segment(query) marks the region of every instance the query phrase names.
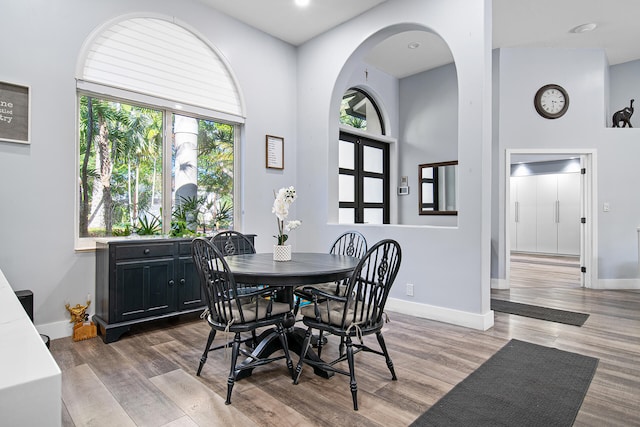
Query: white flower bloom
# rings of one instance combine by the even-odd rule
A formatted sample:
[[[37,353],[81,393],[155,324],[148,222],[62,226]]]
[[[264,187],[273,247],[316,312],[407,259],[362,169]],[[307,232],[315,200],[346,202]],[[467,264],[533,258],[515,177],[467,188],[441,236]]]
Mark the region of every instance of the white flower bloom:
[[[287,223],[284,228],[285,232],[288,232],[297,228],[301,225],[301,221],[297,220],[292,220]]]
[[[274,236],[278,240],[278,244],[281,245],[288,239],[288,235],[285,233],[294,229],[301,225],[301,221],[296,220],[290,221],[285,225],[284,220],[288,217],[290,205],[296,200],[297,196],[295,188],[292,186],[281,188],[278,192],[274,192],[275,198],[272,209],[272,213],[276,214],[278,227],[278,235]]]

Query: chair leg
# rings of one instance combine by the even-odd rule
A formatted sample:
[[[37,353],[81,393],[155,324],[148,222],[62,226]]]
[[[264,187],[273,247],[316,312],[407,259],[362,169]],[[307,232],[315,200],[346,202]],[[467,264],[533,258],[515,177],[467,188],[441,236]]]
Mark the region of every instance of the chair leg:
[[[396,374],[394,368],[393,363],[387,350],[384,339],[382,334],[379,330],[376,334],[377,339],[380,346],[384,354],[386,361],[387,366],[392,375],[392,380],[397,380]]]
[[[232,348],[231,363],[230,371],[228,379],[227,388],[227,397],[225,403],[227,405],[231,404],[231,395],[235,380],[236,374],[235,374],[237,358],[238,358],[240,351],[239,352],[241,342],[240,333],[236,333],[234,339]]]
[[[344,353],[344,337],[340,337],[339,350],[339,356],[342,357]]]
[[[352,339],[348,335],[346,338],[346,349],[347,359],[349,367],[350,379],[350,388],[355,412],[358,410],[357,397],[357,384],[355,376],[355,364],[354,357]]]
[[[317,342],[317,355],[319,359],[321,356],[322,350],[324,343],[323,335],[323,331],[319,331]]]
[[[287,367],[291,376],[294,380],[294,369],[288,346],[288,342],[283,326],[279,323],[276,328],[286,360]]]
[[[198,369],[196,375],[200,377],[201,371],[202,369],[207,360],[211,345],[214,339],[216,334],[216,330],[213,329],[212,328],[208,337],[206,346],[203,354],[201,357]]]
[[[308,328],[305,334],[304,341],[302,345],[300,354],[300,358],[296,367],[295,371],[295,375],[293,383],[298,385],[299,378],[301,374],[303,362],[309,348],[311,341],[312,333],[312,329]]]
[[[294,296],[294,306],[293,311],[294,319],[297,315],[300,307],[300,299],[298,296]]]

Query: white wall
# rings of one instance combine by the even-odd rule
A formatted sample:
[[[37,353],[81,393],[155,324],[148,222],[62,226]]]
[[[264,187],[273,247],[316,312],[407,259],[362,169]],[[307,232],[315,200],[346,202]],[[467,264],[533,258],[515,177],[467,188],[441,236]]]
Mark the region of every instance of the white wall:
[[[337,165],[338,109],[341,97],[348,84],[353,68],[370,48],[388,36],[401,31],[430,28],[448,43],[456,62],[458,77],[458,135],[460,170],[460,211],[458,227],[388,226],[362,225],[357,227],[371,243],[386,237],[396,238],[401,244],[403,251],[402,266],[391,294],[395,307],[415,314],[480,328],[487,328],[494,322],[489,307],[489,209],[490,167],[491,9],[482,2],[429,0],[397,0],[385,3],[349,22],[299,47],[298,105],[299,109],[298,138],[303,150],[298,150],[298,191],[301,197],[314,197],[315,203],[300,203],[297,210],[299,218],[306,222],[298,232],[298,249],[316,249],[321,235],[321,246],[326,248],[330,240],[346,227],[332,224],[337,217]],[[413,298],[405,296],[405,283],[415,284]]]
[[[640,108],[640,60],[637,60],[611,66],[609,70],[610,88],[610,103],[607,116],[607,126],[612,127],[612,115],[617,111],[629,106],[629,101],[635,98],[634,109],[634,114],[629,122],[635,127],[640,127],[640,111],[635,114],[636,105]]]
[[[505,150],[510,149],[543,149],[594,150],[597,158],[596,206],[598,211],[596,230],[598,258],[598,276],[594,287],[637,287],[637,281],[619,282],[635,277],[637,270],[637,227],[640,222],[640,199],[629,192],[629,183],[640,183],[640,170],[636,166],[640,153],[640,130],[607,128],[609,99],[609,68],[603,51],[598,49],[502,49],[496,56],[496,71],[499,75],[499,86],[493,91],[498,103],[499,121],[493,161],[499,175],[494,177],[492,187],[498,202],[493,204],[494,218],[498,217],[498,224],[492,229],[492,243],[497,257],[493,277],[499,280],[505,278],[505,265],[508,246],[505,242],[505,221],[503,213],[505,198]],[[569,92],[570,106],[564,117],[554,120],[543,119],[536,112],[533,105],[533,96],[539,88],[548,83],[560,84]],[[602,204],[605,200],[611,207],[610,212],[602,212]]]
[[[400,153],[400,175],[408,176],[410,195],[399,197],[399,224],[457,226],[457,216],[427,215],[419,215],[419,201],[418,164],[441,162],[458,160],[458,93],[456,68],[453,63],[432,70],[414,75],[400,80],[400,118],[401,124]]]
[[[52,338],[72,334],[64,304],[82,302],[88,293],[95,295],[94,252],[78,253],[74,251],[74,214],[78,175],[75,164],[76,100],[74,73],[83,43],[95,28],[121,16],[132,14],[173,18],[206,38],[225,56],[237,78],[245,100],[247,120],[242,140],[243,175],[240,180],[243,186],[244,230],[256,233],[258,250],[269,250],[276,225],[271,210],[274,189],[296,183],[296,51],[294,47],[237,22],[192,0],[115,0],[100,2],[31,0],[27,2],[3,2],[0,23],[2,30],[0,80],[31,86],[31,121],[32,141],[29,146],[0,142],[0,267],[15,290],[30,289],[34,294],[35,324]],[[272,171],[265,168],[265,134],[282,136],[285,140],[285,171]]]

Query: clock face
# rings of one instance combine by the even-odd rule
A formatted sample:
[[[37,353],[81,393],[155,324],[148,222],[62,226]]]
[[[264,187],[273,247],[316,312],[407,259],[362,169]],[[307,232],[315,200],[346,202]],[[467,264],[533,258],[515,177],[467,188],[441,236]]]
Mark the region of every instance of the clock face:
[[[543,117],[550,119],[555,119],[564,115],[568,108],[569,102],[569,98],[567,92],[560,85],[549,84],[551,85],[546,85],[539,89],[534,98],[534,104],[537,112]]]

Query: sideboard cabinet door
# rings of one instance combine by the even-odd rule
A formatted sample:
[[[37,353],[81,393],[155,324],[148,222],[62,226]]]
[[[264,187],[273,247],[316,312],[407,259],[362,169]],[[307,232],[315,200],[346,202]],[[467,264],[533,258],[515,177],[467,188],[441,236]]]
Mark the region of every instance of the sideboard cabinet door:
[[[116,299],[114,317],[115,322],[132,320],[176,311],[175,284],[173,272],[174,261],[172,257],[163,259],[147,260],[143,262],[128,262],[116,263],[116,276],[115,289]]]
[[[181,257],[178,262],[178,309],[181,310],[189,309],[193,307],[201,307],[206,303],[202,294],[202,289],[196,269],[194,264],[192,258]]]

